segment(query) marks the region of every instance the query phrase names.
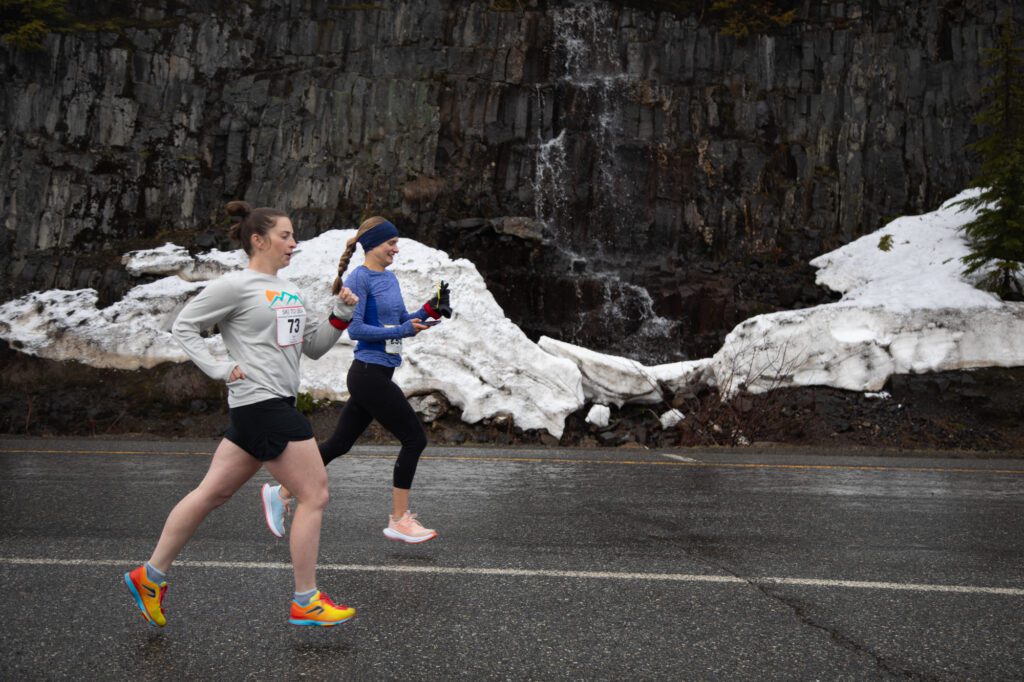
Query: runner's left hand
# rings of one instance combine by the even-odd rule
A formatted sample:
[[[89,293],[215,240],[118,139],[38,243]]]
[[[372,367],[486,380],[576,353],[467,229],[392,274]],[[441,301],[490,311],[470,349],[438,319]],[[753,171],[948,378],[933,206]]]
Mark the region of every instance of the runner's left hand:
[[[443,279],[438,285],[434,295],[424,306],[429,314],[436,319],[440,317],[450,318],[453,313],[450,302],[450,293],[449,286]]]
[[[334,315],[339,318],[346,321],[351,320],[354,309],[360,299],[349,288],[343,287],[339,293],[336,300],[334,310]]]

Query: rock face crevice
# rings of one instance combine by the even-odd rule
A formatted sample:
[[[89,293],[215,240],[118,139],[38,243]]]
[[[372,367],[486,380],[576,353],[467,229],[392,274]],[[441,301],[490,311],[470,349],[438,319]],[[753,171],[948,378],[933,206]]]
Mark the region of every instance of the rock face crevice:
[[[386,213],[410,236],[476,262],[500,305],[523,330],[653,362],[710,355],[731,328],[751,314],[827,301],[804,262],[876,228],[894,216],[929,211],[967,185],[975,167],[964,149],[979,134],[970,120],[982,104],[982,51],[993,44],[1011,0],[966,0],[941,3],[870,1],[804,3],[797,21],[772,35],[730,38],[699,17],[657,10],[654,3],[470,2],[318,3],[284,0],[237,3],[152,1],[132,6],[128,25],[118,30],[48,36],[41,53],[0,46],[3,96],[0,100],[0,270],[6,299],[35,289],[95,287],[103,301],[118,297],[132,282],[116,266],[120,252],[169,240],[196,248],[224,245],[222,205],[234,197],[283,208],[292,215],[301,239],[335,227],[352,227],[367,213]],[[79,12],[100,11],[83,1]]]

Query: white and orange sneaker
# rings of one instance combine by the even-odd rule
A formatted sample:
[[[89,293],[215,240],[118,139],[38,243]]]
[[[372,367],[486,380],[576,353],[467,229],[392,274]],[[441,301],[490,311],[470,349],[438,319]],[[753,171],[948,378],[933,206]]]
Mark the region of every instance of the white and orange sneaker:
[[[407,511],[398,519],[390,515],[388,527],[383,530],[383,534],[389,539],[413,544],[425,542],[435,538],[439,535],[435,530],[424,528],[413,513]]]

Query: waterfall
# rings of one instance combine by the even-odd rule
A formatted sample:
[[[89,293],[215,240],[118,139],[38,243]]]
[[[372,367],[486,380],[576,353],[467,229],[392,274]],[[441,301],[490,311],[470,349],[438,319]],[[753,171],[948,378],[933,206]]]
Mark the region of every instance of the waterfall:
[[[556,232],[567,216],[569,188],[565,144],[566,130],[562,129],[556,137],[537,143],[536,166],[533,183],[534,205],[535,216],[543,221],[552,232]],[[564,236],[560,232],[557,236]]]
[[[646,362],[660,362],[684,358],[677,338],[679,323],[657,316],[649,290],[623,279],[620,273],[631,269],[619,253],[636,238],[633,233],[643,210],[636,183],[621,160],[631,147],[623,122],[638,82],[626,73],[619,52],[614,10],[606,3],[588,2],[553,10],[555,69],[559,69],[555,86],[562,105],[549,140],[537,132],[533,188],[535,215],[552,238],[550,246],[561,254],[566,276],[577,281],[576,289],[582,308],[576,321],[566,321],[570,342],[585,343],[587,333],[593,339],[595,326],[605,334],[602,349]],[[581,285],[586,280],[600,283],[599,287]]]

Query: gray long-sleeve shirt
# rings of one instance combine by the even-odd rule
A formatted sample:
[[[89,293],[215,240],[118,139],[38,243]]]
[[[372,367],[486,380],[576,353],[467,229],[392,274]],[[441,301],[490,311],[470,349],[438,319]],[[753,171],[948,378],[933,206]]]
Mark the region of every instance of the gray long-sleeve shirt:
[[[322,356],[336,343],[342,332],[318,317],[307,314],[300,289],[289,281],[249,269],[214,280],[185,306],[175,321],[171,331],[191,360],[211,378],[227,381],[236,364],[245,372],[246,378],[228,383],[230,408],[278,397],[297,396],[300,381],[299,372],[300,353],[315,359]],[[229,354],[228,360],[219,360],[213,357],[200,333],[216,324]],[[336,299],[334,313],[340,317],[348,317],[351,312]]]

